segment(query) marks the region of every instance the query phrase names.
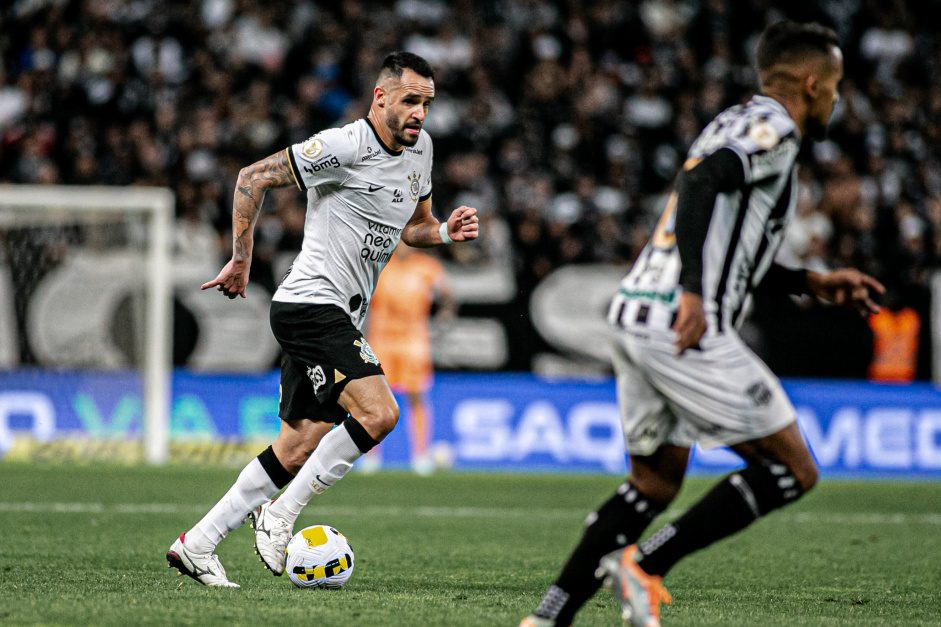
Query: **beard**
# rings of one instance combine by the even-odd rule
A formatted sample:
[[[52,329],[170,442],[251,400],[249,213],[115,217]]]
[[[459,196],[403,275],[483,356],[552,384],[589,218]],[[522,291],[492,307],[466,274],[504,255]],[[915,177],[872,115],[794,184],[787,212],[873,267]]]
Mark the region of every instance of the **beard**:
[[[818,119],[813,117],[809,117],[806,122],[805,129],[808,137],[816,141],[822,141],[827,138],[828,128],[828,123],[822,122]]]
[[[406,133],[406,128],[418,128],[420,131],[421,125],[403,125],[398,127],[394,127],[387,122],[387,126],[396,142],[397,143],[403,146],[410,147],[415,146],[420,136],[421,135],[415,135],[413,136]]]

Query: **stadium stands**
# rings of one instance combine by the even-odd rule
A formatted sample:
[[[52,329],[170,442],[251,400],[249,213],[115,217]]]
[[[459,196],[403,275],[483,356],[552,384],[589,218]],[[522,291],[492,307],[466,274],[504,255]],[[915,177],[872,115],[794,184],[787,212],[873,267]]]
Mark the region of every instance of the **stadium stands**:
[[[481,208],[484,232],[506,233],[510,250],[484,238],[455,262],[472,265],[511,253],[523,309],[534,286],[554,269],[567,264],[629,262],[639,253],[662,206],[664,194],[691,141],[718,110],[747,99],[757,82],[751,59],[759,31],[769,23],[785,17],[834,24],[844,42],[847,76],[829,138],[804,154],[799,214],[781,252],[781,262],[818,268],[854,265],[876,276],[891,288],[886,302],[894,308],[911,307],[927,322],[929,313],[929,276],[941,262],[941,8],[939,0],[829,0],[825,1],[677,0],[550,2],[535,0],[362,2],[130,1],[19,0],[0,12],[0,183],[170,185],[178,196],[178,247],[226,254],[232,193],[238,168],[324,128],[363,116],[376,67],[385,53],[400,47],[426,56],[436,69],[438,97],[426,127],[436,140],[435,207],[469,204]],[[259,224],[253,279],[272,288],[279,254],[298,249],[303,225],[303,196],[283,193],[270,195]],[[865,375],[869,355],[865,350],[847,367],[821,353],[821,370],[790,360],[787,348],[801,324],[777,324],[759,305],[752,336],[783,374]],[[826,315],[789,304],[792,314],[819,326]],[[927,378],[930,361],[922,349],[917,375]],[[853,341],[872,341],[864,324]],[[923,349],[928,349],[929,324],[923,324]]]

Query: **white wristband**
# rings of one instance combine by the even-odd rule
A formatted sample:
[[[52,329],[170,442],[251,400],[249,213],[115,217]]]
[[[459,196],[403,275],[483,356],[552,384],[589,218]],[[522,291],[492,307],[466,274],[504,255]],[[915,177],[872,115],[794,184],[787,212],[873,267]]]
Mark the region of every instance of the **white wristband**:
[[[451,239],[447,231],[447,222],[441,222],[438,231],[443,244],[448,245],[454,243],[454,240]]]

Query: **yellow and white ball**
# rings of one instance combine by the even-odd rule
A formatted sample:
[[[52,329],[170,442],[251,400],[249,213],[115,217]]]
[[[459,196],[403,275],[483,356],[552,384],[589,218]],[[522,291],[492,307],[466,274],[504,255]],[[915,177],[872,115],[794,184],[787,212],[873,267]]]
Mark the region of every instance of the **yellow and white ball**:
[[[286,572],[293,583],[298,587],[339,589],[346,584],[353,572],[354,562],[353,551],[345,536],[332,527],[321,525],[316,525],[304,529],[295,534],[286,548]]]

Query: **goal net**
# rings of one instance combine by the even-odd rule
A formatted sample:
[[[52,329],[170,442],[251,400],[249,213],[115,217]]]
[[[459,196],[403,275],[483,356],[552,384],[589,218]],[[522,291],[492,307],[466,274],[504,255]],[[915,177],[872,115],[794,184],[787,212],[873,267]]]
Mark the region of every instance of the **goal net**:
[[[169,189],[136,187],[0,186],[0,458],[34,442],[49,444],[67,437],[128,442],[133,453],[156,465],[166,462],[168,455],[172,306],[170,251],[174,198]]]

